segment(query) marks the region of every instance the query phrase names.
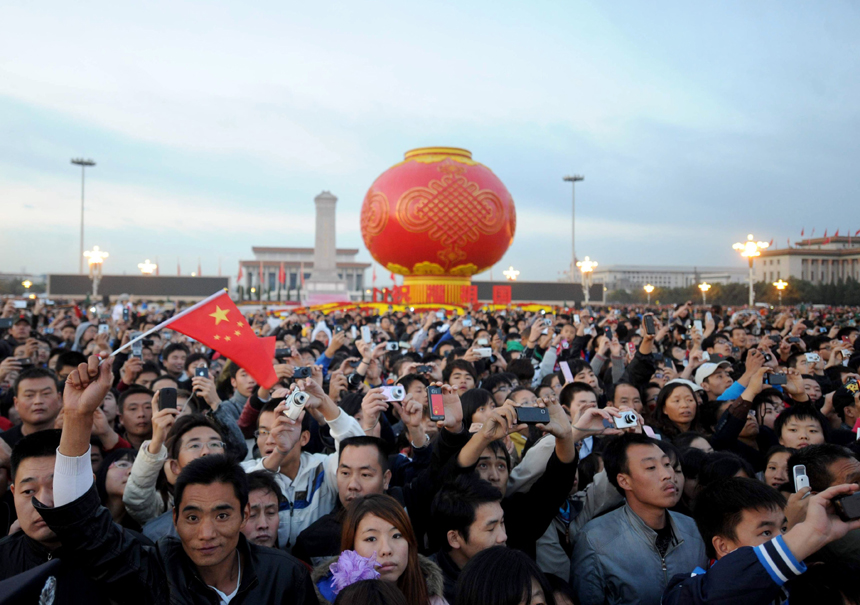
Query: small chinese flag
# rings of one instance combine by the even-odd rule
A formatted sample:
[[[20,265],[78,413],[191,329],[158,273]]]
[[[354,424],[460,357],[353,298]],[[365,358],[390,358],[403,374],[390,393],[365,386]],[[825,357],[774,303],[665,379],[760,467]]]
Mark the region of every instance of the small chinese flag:
[[[286,281],[286,275],[285,271],[284,264],[285,263],[281,262],[279,270],[278,278],[278,282],[282,285],[285,285]]]
[[[221,353],[249,373],[264,388],[271,388],[278,380],[273,368],[273,362],[275,351],[275,337],[260,338],[256,335],[225,290],[193,306],[165,323],[163,327],[169,327],[186,335]]]

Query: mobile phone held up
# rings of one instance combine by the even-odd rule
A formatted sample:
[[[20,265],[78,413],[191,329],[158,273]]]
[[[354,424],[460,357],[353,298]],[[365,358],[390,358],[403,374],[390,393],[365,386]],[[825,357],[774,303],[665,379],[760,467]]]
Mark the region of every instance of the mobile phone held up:
[[[656,335],[656,326],[652,315],[644,315],[644,321],[645,327],[647,334],[652,335]]]
[[[536,424],[540,423],[547,424],[550,422],[549,416],[549,412],[546,408],[536,407],[515,407],[518,424]]]
[[[159,410],[168,409],[177,409],[177,389],[170,387],[166,387],[159,390]]]
[[[196,368],[195,369],[195,376],[209,378],[209,371],[208,367],[204,366],[200,366]]]
[[[837,497],[832,499],[832,500],[837,512],[844,521],[848,522],[860,518],[860,493],[854,493],[854,494]]]
[[[427,386],[427,392],[430,410],[430,420],[435,421],[441,421],[445,419],[445,414],[442,391],[441,387],[431,386]]]
[[[293,377],[294,379],[307,378],[311,377],[311,367],[298,367],[294,369]]]
[[[765,374],[763,383],[769,385],[774,386],[787,384],[787,377],[785,374],[775,373],[771,373],[769,374]]]
[[[277,348],[275,351],[275,358],[280,361],[290,358],[292,354],[291,348]]]
[[[809,480],[806,471],[805,465],[795,465],[793,468],[793,478],[795,490],[795,494],[802,489],[810,486]]]

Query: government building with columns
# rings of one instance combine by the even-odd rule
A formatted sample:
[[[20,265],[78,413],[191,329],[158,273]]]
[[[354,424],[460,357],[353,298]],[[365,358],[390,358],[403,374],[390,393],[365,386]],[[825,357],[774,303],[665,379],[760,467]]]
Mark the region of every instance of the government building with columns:
[[[795,247],[782,249],[766,249],[761,251],[761,256],[754,260],[754,275],[756,281],[773,282],[780,279],[799,279],[818,284],[836,283],[850,278],[860,281],[860,238],[839,236],[827,238],[806,239],[796,243]]]

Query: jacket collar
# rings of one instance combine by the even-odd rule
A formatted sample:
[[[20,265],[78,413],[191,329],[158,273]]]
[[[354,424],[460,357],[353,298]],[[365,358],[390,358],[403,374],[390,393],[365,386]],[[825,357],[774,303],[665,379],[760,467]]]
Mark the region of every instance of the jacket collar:
[[[656,546],[657,532],[651,528],[630,508],[629,504],[625,503],[623,509],[626,518],[635,532],[648,542],[651,547],[656,551]],[[670,511],[666,510],[667,521],[672,531],[672,545],[667,553],[684,542],[679,538],[679,534],[677,526]]]
[[[256,571],[256,557],[244,535],[240,533],[237,548],[242,561],[242,569],[240,586],[236,596],[238,597],[257,585],[258,581]],[[179,549],[186,577],[186,588],[190,591],[202,588],[205,594],[216,595],[201,578],[196,567],[187,555],[178,539],[172,539],[174,548]]]

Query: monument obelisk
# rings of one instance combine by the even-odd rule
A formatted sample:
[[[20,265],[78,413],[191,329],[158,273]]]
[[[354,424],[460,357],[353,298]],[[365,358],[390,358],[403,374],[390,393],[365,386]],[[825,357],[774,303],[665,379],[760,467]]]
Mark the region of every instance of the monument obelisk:
[[[349,302],[349,297],[346,281],[338,277],[336,262],[336,211],[337,197],[326,190],[314,198],[316,211],[315,216],[315,232],[314,263],[310,279],[306,282],[303,299],[306,305],[313,305],[334,302]]]

